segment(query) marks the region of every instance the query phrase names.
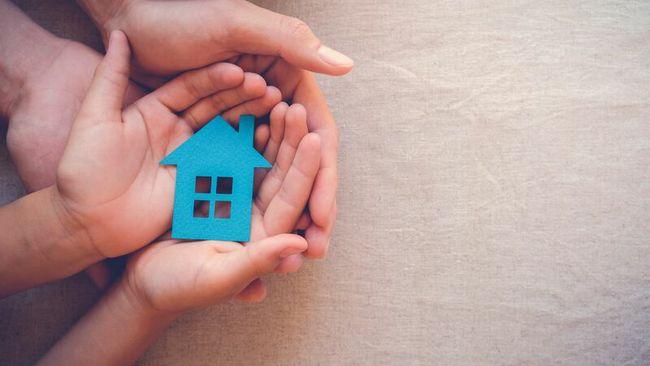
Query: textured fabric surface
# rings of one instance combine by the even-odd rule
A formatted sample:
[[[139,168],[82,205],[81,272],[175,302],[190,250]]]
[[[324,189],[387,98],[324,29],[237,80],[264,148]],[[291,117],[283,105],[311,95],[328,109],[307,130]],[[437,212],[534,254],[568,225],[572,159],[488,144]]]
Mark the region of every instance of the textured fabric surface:
[[[141,365],[276,364],[601,365],[650,365],[650,4],[642,1],[496,1],[306,1],[264,2],[263,6],[304,19],[325,42],[353,56],[357,68],[345,78],[320,78],[341,131],[339,217],[328,260],[309,263],[300,273],[271,279],[269,300],[257,305],[223,304],[182,316],[142,358]],[[0,365],[31,364],[86,311],[100,295],[82,275],[28,291],[0,302]],[[76,6],[55,1],[22,2],[20,6],[52,32],[99,45],[97,35]],[[3,203],[22,193],[5,151],[0,156]]]

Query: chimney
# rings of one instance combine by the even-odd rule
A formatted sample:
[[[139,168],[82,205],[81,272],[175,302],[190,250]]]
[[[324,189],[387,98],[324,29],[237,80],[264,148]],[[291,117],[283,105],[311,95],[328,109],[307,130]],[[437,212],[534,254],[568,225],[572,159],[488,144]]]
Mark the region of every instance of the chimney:
[[[253,146],[254,132],[255,123],[253,115],[241,115],[239,119],[238,132],[243,142],[248,146]]]

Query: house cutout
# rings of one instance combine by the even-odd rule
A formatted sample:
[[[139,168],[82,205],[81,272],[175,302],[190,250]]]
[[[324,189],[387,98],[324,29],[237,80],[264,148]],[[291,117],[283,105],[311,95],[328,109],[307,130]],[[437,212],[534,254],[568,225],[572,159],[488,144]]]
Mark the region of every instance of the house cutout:
[[[220,240],[246,242],[250,240],[250,230],[254,168],[270,168],[271,164],[255,150],[253,145],[254,131],[254,117],[250,115],[242,115],[239,120],[238,132],[220,116],[216,116],[189,139],[164,158],[160,164],[165,165],[173,165],[177,166],[172,227],[172,238],[200,240]]]

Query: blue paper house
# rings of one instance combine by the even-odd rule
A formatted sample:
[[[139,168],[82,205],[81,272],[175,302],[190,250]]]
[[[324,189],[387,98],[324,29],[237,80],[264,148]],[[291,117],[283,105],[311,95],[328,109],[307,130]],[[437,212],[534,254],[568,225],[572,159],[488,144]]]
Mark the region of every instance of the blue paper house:
[[[179,239],[203,239],[247,242],[250,238],[250,230],[254,169],[272,167],[253,147],[254,130],[254,117],[249,115],[240,116],[238,132],[220,116],[214,118],[190,138],[161,161],[162,165],[173,165],[177,166],[172,229],[172,237]]]

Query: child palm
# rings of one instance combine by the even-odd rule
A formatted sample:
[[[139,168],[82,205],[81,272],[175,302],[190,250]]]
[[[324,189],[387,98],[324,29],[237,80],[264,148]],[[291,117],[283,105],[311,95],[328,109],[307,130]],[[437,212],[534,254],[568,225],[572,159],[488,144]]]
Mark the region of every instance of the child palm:
[[[57,172],[57,185],[65,210],[89,237],[95,248],[103,256],[116,256],[136,250],[158,236],[168,228],[172,212],[175,172],[173,168],[160,166],[159,161],[188,138],[198,128],[213,116],[242,102],[240,91],[235,88],[245,79],[243,71],[234,65],[222,63],[185,73],[137,101],[123,110],[122,105],[128,81],[130,50],[124,33],[117,31],[112,33],[106,57],[98,67],[93,81],[72,128],[70,137]],[[238,113],[236,107],[227,113]],[[273,99],[280,99],[277,90]]]
[[[244,245],[232,242],[211,241],[183,243],[171,239],[152,244],[130,259],[124,280],[140,301],[157,310],[169,312],[176,312],[205,305],[237,295],[242,300],[259,300],[265,296],[265,288],[257,277],[272,272],[289,272],[297,269],[303,259],[301,253],[307,249],[307,243],[302,237],[285,233],[293,231],[299,222],[305,228],[309,223],[307,218],[300,219],[304,211],[319,167],[320,153],[320,139],[315,133],[307,133],[306,112],[302,106],[281,103],[274,108],[270,117],[270,139],[264,151],[265,158],[274,164],[274,168],[262,177],[254,202],[251,229],[251,242]]]

